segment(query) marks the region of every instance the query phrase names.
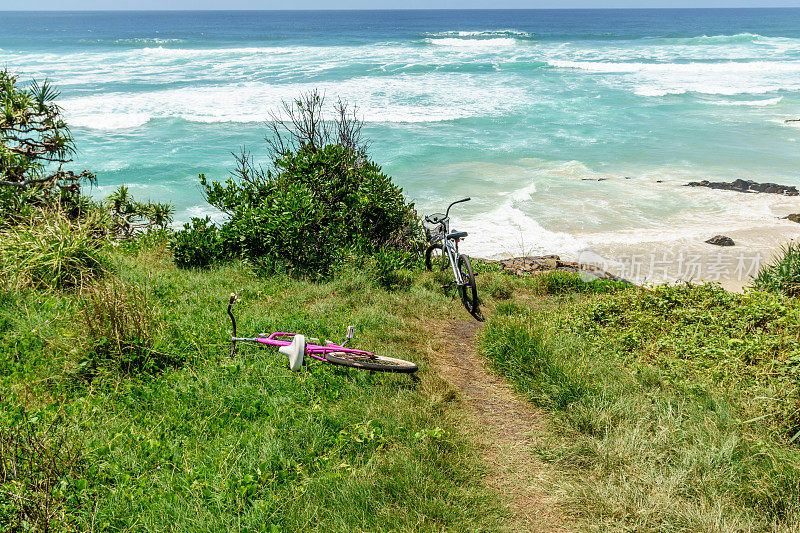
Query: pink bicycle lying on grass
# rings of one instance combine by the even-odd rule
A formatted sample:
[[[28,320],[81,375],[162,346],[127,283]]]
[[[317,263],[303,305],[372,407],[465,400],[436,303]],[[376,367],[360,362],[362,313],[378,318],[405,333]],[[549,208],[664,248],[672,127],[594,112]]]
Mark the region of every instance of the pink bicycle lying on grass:
[[[324,345],[309,343],[304,335],[297,333],[276,332],[269,335],[264,334],[251,338],[237,337],[237,330],[236,321],[231,309],[237,298],[237,294],[231,294],[227,311],[232,323],[233,334],[232,338],[231,357],[235,354],[236,342],[252,342],[278,347],[278,351],[288,357],[291,370],[299,370],[302,366],[306,355],[317,360],[338,365],[374,371],[401,373],[412,373],[418,370],[417,364],[407,361],[378,355],[362,350],[347,348],[343,346],[354,337],[354,326],[348,326],[347,334],[344,342],[340,346],[326,340]],[[310,341],[319,342],[319,339],[309,338]]]

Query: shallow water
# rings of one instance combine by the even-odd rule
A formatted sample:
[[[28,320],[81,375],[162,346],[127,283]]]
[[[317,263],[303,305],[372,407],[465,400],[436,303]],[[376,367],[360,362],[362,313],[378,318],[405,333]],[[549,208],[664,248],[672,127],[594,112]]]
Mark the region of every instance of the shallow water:
[[[776,217],[800,210],[800,201],[774,195],[746,195],[681,187],[687,180],[744,178],[798,185],[798,125],[783,122],[800,114],[800,9],[725,10],[292,12],[0,13],[0,63],[25,77],[50,78],[62,91],[61,101],[81,149],[74,166],[97,171],[100,197],[123,182],[137,195],[174,203],[178,221],[213,212],[203,201],[196,174],[225,178],[233,163],[230,153],[245,145],[263,159],[264,120],[279,103],[313,87],[357,105],[367,122],[366,133],[372,141],[372,155],[417,204],[421,213],[439,210],[451,200],[470,194],[474,201],[454,209],[454,225],[472,232],[463,249],[476,256],[556,252],[571,258],[605,256],[611,268],[638,279],[674,279],[687,274],[634,274],[632,256],[671,253],[676,264],[682,255],[697,254],[708,269],[717,253],[766,257],[800,228]],[[719,232],[732,236],[741,246],[723,250],[701,242]],[[687,277],[714,280],[714,272]],[[720,278],[731,284],[737,276],[730,272]]]

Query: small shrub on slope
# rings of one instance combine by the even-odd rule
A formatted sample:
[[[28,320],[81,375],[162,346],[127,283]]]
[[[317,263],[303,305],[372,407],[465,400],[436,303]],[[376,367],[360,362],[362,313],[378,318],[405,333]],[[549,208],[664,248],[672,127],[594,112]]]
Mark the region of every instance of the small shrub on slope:
[[[101,238],[104,229],[92,218],[81,220],[70,220],[64,213],[47,211],[40,214],[31,220],[0,232],[0,278],[3,283],[14,288],[29,288],[65,290],[75,288],[92,279],[102,277],[109,269],[105,240]]]
[[[175,233],[172,238],[171,245],[175,263],[181,268],[201,268],[209,266],[212,262],[220,257],[222,250],[221,238],[218,229],[211,221],[209,217],[201,218],[194,217],[190,223],[184,224],[183,230]]]
[[[785,246],[773,262],[762,267],[753,281],[753,287],[759,290],[768,291],[784,294],[788,296],[800,296],[800,243],[792,242]]]
[[[87,355],[78,365],[79,374],[90,377],[100,368],[118,371],[127,374],[136,372],[155,373],[181,362],[179,356],[154,351],[159,325],[152,306],[143,292],[136,287],[113,279],[89,286],[84,292],[82,305],[84,318]]]

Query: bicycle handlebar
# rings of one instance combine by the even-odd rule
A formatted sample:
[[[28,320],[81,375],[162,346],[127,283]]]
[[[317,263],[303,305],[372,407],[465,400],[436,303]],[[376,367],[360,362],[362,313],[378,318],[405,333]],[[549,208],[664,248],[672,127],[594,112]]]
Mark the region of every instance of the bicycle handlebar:
[[[450,208],[454,205],[465,202],[469,201],[471,200],[470,196],[465,198],[452,202],[448,207],[445,214],[445,219],[448,218]]]

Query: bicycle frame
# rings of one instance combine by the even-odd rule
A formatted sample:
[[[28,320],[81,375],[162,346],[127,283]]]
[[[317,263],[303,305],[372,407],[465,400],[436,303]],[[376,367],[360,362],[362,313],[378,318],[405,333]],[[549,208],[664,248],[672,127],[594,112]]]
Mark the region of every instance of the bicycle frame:
[[[469,196],[467,198],[453,202],[448,207],[446,211],[445,216],[439,223],[444,232],[442,239],[442,252],[444,256],[445,252],[448,256],[455,280],[456,286],[460,287],[465,284],[463,277],[457,265],[457,261],[459,254],[458,245],[459,239],[446,238],[450,233],[450,225],[449,212],[453,205],[464,202],[469,201]]]
[[[238,294],[231,294],[227,309],[227,313],[231,320],[233,333],[231,340],[232,344],[230,356],[233,358],[237,342],[251,342],[264,344],[279,347],[288,346],[292,344],[292,340],[298,333],[276,332],[266,336],[248,337],[238,337],[236,320],[232,312],[232,307],[238,298]],[[343,347],[352,337],[353,331],[349,326],[346,340],[340,346],[329,341],[322,345],[308,343],[305,347],[305,354],[324,362],[328,362],[325,358],[326,353],[352,353],[374,358],[374,354],[366,351]]]
[[[361,350],[347,348],[327,341],[325,345],[310,344],[306,344],[305,354],[326,363],[325,354],[334,352],[341,353],[353,353],[361,355],[374,356],[372,353]],[[231,337],[232,341],[241,342],[255,342],[278,347],[287,346],[292,344],[291,340],[284,340],[279,337],[286,337],[293,338],[297,333],[276,332],[264,337],[260,336],[251,338]]]
[[[446,253],[449,259],[451,268],[453,272],[455,281],[457,286],[461,286],[464,285],[464,281],[460,271],[457,266],[457,260],[459,255],[458,246],[458,239],[442,238],[442,246],[443,254]],[[449,232],[449,218],[446,224],[446,236]]]

